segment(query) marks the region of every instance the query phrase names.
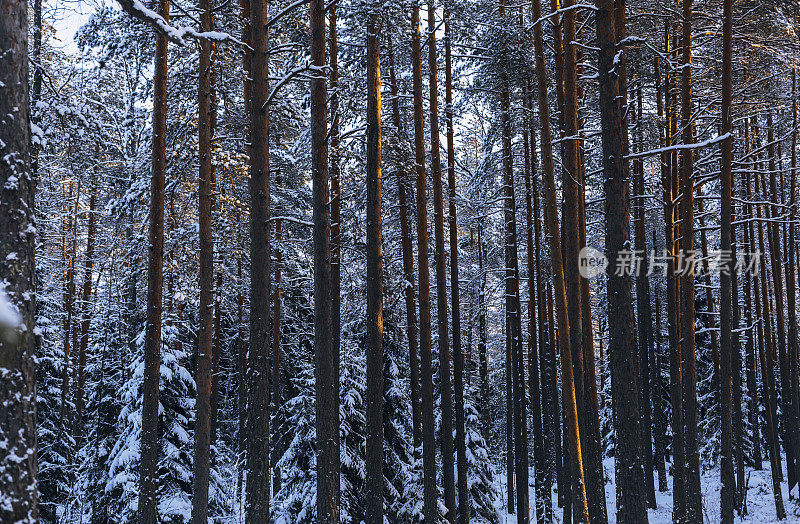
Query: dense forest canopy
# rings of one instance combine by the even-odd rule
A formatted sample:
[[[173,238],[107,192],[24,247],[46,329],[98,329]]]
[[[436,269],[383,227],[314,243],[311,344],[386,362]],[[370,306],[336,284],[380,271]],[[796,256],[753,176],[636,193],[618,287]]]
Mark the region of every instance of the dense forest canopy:
[[[63,523],[498,523],[774,522],[800,519],[800,335],[798,331],[797,70],[800,65],[800,3],[783,1],[511,0],[196,0],[0,0],[0,521]]]

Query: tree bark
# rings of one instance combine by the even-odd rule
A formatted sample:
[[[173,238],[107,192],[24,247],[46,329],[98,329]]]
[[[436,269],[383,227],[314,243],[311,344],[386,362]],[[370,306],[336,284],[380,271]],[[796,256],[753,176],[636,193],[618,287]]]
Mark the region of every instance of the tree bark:
[[[249,187],[250,207],[250,316],[249,353],[247,359],[247,411],[246,434],[247,459],[246,468],[245,521],[249,524],[265,522],[269,520],[270,476],[269,386],[270,378],[269,353],[269,292],[271,285],[269,222],[270,210],[269,183],[269,124],[266,100],[269,89],[268,66],[268,36],[266,0],[250,0],[250,24],[249,41],[253,50],[250,54],[250,86],[245,88],[245,93],[250,95],[249,103],[250,173]]]
[[[558,320],[560,362],[561,360],[562,386],[566,401],[565,408],[567,424],[565,430],[568,436],[569,451],[574,458],[576,466],[574,473],[577,479],[577,489],[575,514],[579,522],[588,522],[589,518],[585,484],[581,454],[581,446],[572,365],[566,293],[564,279],[564,266],[561,249],[561,243],[556,204],[556,196],[550,124],[549,105],[547,94],[547,75],[544,57],[544,45],[541,24],[534,24],[534,46],[539,116],[541,129],[540,134],[543,173],[545,177],[545,221],[550,238],[550,251],[554,285],[555,302]],[[541,0],[534,0],[532,4],[533,8],[533,19],[538,20],[541,16]]]
[[[407,192],[414,198],[413,187],[408,179],[408,174],[399,169],[397,173],[398,185],[398,205],[401,229],[401,243],[405,284],[404,294],[406,313],[406,324],[409,352],[410,382],[410,390],[412,409],[412,427],[415,461],[419,460],[419,448],[422,442],[421,421],[418,330],[416,300],[412,239],[411,229],[408,217],[409,209]],[[399,98],[394,63],[394,57],[392,41],[389,34],[388,49],[392,111],[395,126],[404,139],[406,138],[403,128],[399,106]]]
[[[722,430],[721,455],[721,523],[732,524],[734,520],[734,508],[736,504],[736,486],[733,463],[733,442],[732,427],[733,423],[732,390],[732,288],[733,260],[728,260],[721,269],[720,276],[720,410]],[[731,107],[732,103],[732,43],[733,21],[733,0],[723,0],[722,95],[722,136],[729,135],[721,144],[721,249],[724,254],[732,252],[732,175],[733,151]]]
[[[367,237],[366,254],[367,258],[366,379],[366,415],[367,433],[366,456],[366,524],[384,524],[383,502],[384,480],[383,470],[384,460],[383,445],[383,369],[384,365],[383,344],[382,278],[383,268],[382,251],[381,196],[381,122],[380,36],[378,13],[375,9],[368,15],[367,32],[367,192],[366,219]]]
[[[77,367],[75,373],[75,418],[74,435],[76,439],[76,450],[82,445],[85,436],[83,430],[84,422],[87,351],[89,342],[89,332],[91,321],[91,300],[94,259],[94,251],[97,219],[96,215],[97,197],[97,171],[96,168],[90,191],[89,216],[87,231],[87,237],[84,256],[84,279],[82,287],[81,304],[82,309],[80,331],[80,344],[78,350]],[[99,156],[94,161],[99,162]]]
[[[617,41],[624,32],[624,17],[614,17],[614,2],[610,0],[596,0],[599,55],[600,102],[601,115],[606,225],[606,248],[609,267],[607,288],[609,325],[609,351],[611,356],[612,390],[616,434],[617,476],[617,522],[648,522],[641,459],[641,431],[639,423],[639,373],[637,353],[636,324],[633,308],[633,284],[630,274],[617,271],[621,254],[630,244],[629,170],[624,156],[625,144],[625,122],[620,97],[624,98],[625,84],[621,66],[625,59],[615,58]]]
[[[653,352],[653,337],[652,314],[650,299],[650,285],[647,269],[641,265],[636,276],[636,295],[638,338],[640,349],[640,407],[641,415],[643,464],[648,508],[656,509],[655,488],[653,474],[653,448],[651,400],[651,363],[650,356]],[[634,205],[635,233],[635,249],[643,259],[647,252],[645,215],[646,197],[643,159],[637,158],[634,162],[634,176],[633,185],[637,196]],[[636,132],[638,148],[642,148],[642,88],[640,84],[636,90],[637,101]]]
[[[213,44],[207,40],[200,40],[200,49],[198,79],[198,136],[199,164],[198,182],[199,254],[199,284],[200,294],[198,318],[197,367],[195,378],[197,388],[193,485],[192,508],[192,523],[205,524],[208,520],[208,506],[211,438],[212,369],[214,269],[213,264],[214,253],[212,215],[214,186],[213,181],[212,136],[212,94]],[[202,31],[211,31],[213,22],[210,0],[200,0],[199,4]]]
[[[436,477],[435,423],[433,405],[430,298],[430,283],[426,181],[421,59],[420,54],[419,5],[415,3],[412,7],[412,57],[413,100],[414,110],[414,143],[416,167],[416,210],[419,280],[420,350],[420,371],[422,410],[423,478],[424,501],[423,506],[423,514],[425,522],[435,522],[438,516]]]
[[[454,122],[452,92],[452,69],[450,15],[450,3],[445,3],[444,12],[445,22],[445,108],[447,151],[448,197],[449,202],[448,213],[450,264],[453,353],[453,357],[455,429],[458,489],[458,512],[457,516],[459,524],[468,524],[470,516],[470,509],[468,479],[468,467],[466,451],[466,416],[464,402],[464,356],[461,344],[461,323],[458,256],[458,230],[456,200],[455,151],[454,138]]]
[[[0,67],[0,140],[3,145],[3,160],[0,165],[0,278],[5,284],[3,292],[19,315],[19,321],[0,326],[0,373],[3,377],[3,385],[0,389],[0,469],[0,490],[4,502],[0,507],[0,520],[7,522],[34,523],[38,520],[37,455],[34,357],[38,343],[35,332],[36,290],[34,250],[36,237],[31,232],[34,227],[34,201],[35,187],[30,148],[30,117],[28,97],[28,6],[26,0],[0,0],[0,47],[3,51]]]
[[[159,396],[163,279],[164,213],[164,195],[166,163],[167,61],[168,42],[165,36],[158,34],[156,38],[153,85],[153,110],[151,166],[151,191],[149,223],[147,316],[145,340],[141,451],[140,468],[140,491],[138,503],[138,518],[141,524],[156,524],[158,520],[157,507],[157,468],[159,449]],[[169,4],[167,0],[158,0],[158,14],[169,21]]]
[[[682,305],[681,320],[682,324],[683,394],[686,460],[685,480],[686,500],[686,519],[689,524],[702,523],[702,500],[701,496],[699,442],[697,418],[697,386],[695,340],[695,305],[694,268],[691,266],[681,273],[681,297]],[[692,116],[691,68],[692,18],[692,0],[682,0],[682,24],[681,123],[683,144],[692,144],[694,139]],[[680,153],[681,208],[681,248],[685,257],[690,257],[694,250],[694,209],[693,150],[684,148]]]
[[[334,524],[339,522],[340,459],[339,428],[339,353],[332,340],[334,335],[332,310],[331,241],[331,228],[328,159],[327,99],[326,80],[324,72],[326,65],[325,39],[326,33],[325,0],[310,0],[310,49],[311,65],[316,72],[311,80],[311,166],[313,182],[312,195],[313,205],[314,299],[314,344],[316,391],[317,483],[317,522]]]
[[[447,283],[444,243],[444,207],[443,200],[441,158],[440,153],[438,107],[438,65],[437,58],[435,5],[430,0],[428,10],[428,55],[430,99],[431,169],[434,211],[434,239],[435,243],[434,256],[436,279],[437,318],[439,353],[439,367],[441,399],[441,428],[442,480],[446,512],[445,519],[454,524],[456,515],[456,504],[453,445],[453,406],[450,370],[451,363],[448,328]]]

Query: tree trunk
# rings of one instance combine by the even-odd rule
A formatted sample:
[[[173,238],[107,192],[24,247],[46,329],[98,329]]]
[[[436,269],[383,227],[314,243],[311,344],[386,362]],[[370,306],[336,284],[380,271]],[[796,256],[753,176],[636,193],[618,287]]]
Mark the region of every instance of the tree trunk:
[[[329,21],[330,80],[330,115],[331,127],[329,132],[330,140],[330,250],[331,308],[332,352],[339,355],[341,344],[341,254],[342,237],[341,232],[341,205],[340,138],[339,80],[338,47],[337,3],[330,4]],[[340,364],[338,355],[334,362],[336,378],[340,376]],[[336,392],[338,397],[339,386],[337,378]]]
[[[638,338],[640,349],[640,407],[641,415],[643,464],[648,508],[657,509],[653,474],[652,427],[650,368],[651,364],[650,356],[653,352],[653,339],[652,312],[650,302],[650,284],[647,270],[640,266],[636,278],[636,294]],[[639,256],[644,257],[647,252],[645,214],[646,198],[643,158],[637,158],[634,162],[634,177],[633,184],[636,195],[634,206],[635,232],[635,250],[639,252]],[[642,88],[640,84],[636,90],[637,100],[636,133],[638,148],[642,148]]]
[[[420,55],[419,6],[415,3],[412,7],[412,57],[413,96],[414,114],[414,143],[416,166],[416,210],[419,280],[420,344],[420,368],[422,411],[423,455],[423,483],[424,495],[423,514],[425,522],[435,522],[438,516],[436,473],[435,426],[433,403],[430,298],[430,283],[426,181],[421,59]]]
[[[478,298],[478,312],[479,334],[478,350],[479,354],[480,396],[480,409],[482,425],[482,435],[485,442],[489,444],[490,413],[492,412],[488,408],[488,367],[486,351],[487,347],[487,336],[485,294],[486,282],[483,261],[482,226],[478,226],[477,234],[478,267],[480,286]]]
[[[743,276],[745,300],[745,318],[747,329],[746,351],[747,355],[747,380],[748,402],[747,407],[749,424],[751,429],[750,441],[752,445],[750,457],[754,468],[758,470],[762,469],[761,438],[759,428],[759,416],[757,404],[757,344],[755,337],[755,329],[752,304],[757,300],[757,294],[752,288],[753,275],[745,272]],[[751,254],[754,250],[752,205],[748,204],[744,206],[744,216],[746,223],[743,228],[744,248]],[[750,155],[750,128],[749,121],[747,118],[744,124],[745,146],[745,156]],[[742,182],[744,196],[749,199],[750,195],[748,171],[745,167]],[[743,504],[743,513],[746,513],[746,508]]]
[[[609,350],[611,357],[612,391],[617,444],[616,448],[617,472],[617,522],[648,522],[642,465],[640,460],[641,434],[639,415],[638,367],[636,329],[632,294],[633,284],[630,274],[618,271],[621,253],[629,249],[630,237],[629,170],[624,159],[625,139],[623,108],[619,100],[624,97],[625,83],[615,49],[618,39],[624,32],[624,17],[614,17],[614,4],[612,0],[596,0],[599,56],[600,102],[601,115],[606,224],[606,248],[609,267],[607,288],[609,325]]]
[[[535,132],[532,124],[524,133],[525,167],[526,253],[528,288],[528,357],[531,415],[534,438],[535,488],[535,509],[538,524],[543,524],[546,520],[548,502],[552,504],[550,491],[545,489],[545,461],[544,434],[542,425],[541,388],[539,365],[537,330],[538,278],[534,256],[534,240],[532,193],[533,172],[536,167],[535,156],[532,152],[535,147]],[[532,114],[531,101],[526,91],[525,98],[525,105],[527,113]]]
[[[27,0],[0,0],[0,48],[5,53],[0,63],[0,114],[3,120],[0,126],[0,141],[3,145],[3,160],[0,164],[0,272],[0,280],[5,283],[3,294],[19,315],[19,322],[0,323],[0,369],[3,375],[3,385],[0,389],[0,469],[0,489],[3,499],[0,509],[0,520],[7,522],[34,523],[39,519],[38,510],[35,385],[34,358],[38,343],[35,333],[36,289],[34,251],[36,236],[30,232],[34,227],[34,202],[35,186],[31,169],[28,88],[28,49]]]
[[[720,397],[721,403],[720,410],[722,430],[721,455],[721,523],[732,524],[734,520],[734,508],[736,504],[736,488],[733,463],[733,441],[732,428],[733,420],[732,397],[732,300],[731,277],[733,270],[733,260],[728,260],[720,270]],[[732,249],[732,175],[733,151],[731,105],[732,101],[732,43],[733,21],[733,0],[723,0],[722,94],[722,136],[730,135],[721,142],[721,235],[720,246],[723,253],[730,253]]]
[[[781,391],[781,438],[783,445],[787,467],[788,486],[790,491],[796,482],[795,475],[795,453],[792,445],[791,428],[791,391],[789,373],[789,366],[786,343],[786,330],[784,316],[785,310],[783,284],[783,260],[781,250],[782,241],[779,226],[773,221],[778,220],[778,194],[776,176],[776,163],[774,131],[772,111],[767,111],[767,147],[769,174],[769,189],[763,184],[763,194],[765,200],[769,191],[773,204],[766,207],[765,215],[769,220],[766,225],[770,259],[775,309],[776,333]]]
[[[573,376],[566,293],[564,279],[564,266],[561,249],[561,241],[557,213],[552,144],[549,117],[549,105],[547,95],[547,75],[544,57],[544,45],[541,24],[535,24],[534,29],[534,47],[537,82],[537,97],[541,129],[540,136],[542,156],[542,166],[545,177],[545,221],[550,237],[550,251],[554,285],[555,302],[558,320],[560,362],[561,360],[562,386],[566,401],[565,408],[567,425],[565,429],[568,435],[569,451],[574,458],[577,489],[575,514],[579,522],[588,522],[589,518],[583,469],[579,428]],[[540,0],[533,0],[533,19],[538,20],[541,16]]]
[[[199,157],[198,192],[199,206],[198,210],[199,226],[199,282],[200,296],[198,317],[199,323],[197,350],[197,368],[195,378],[197,387],[194,462],[192,509],[192,523],[205,524],[208,520],[209,473],[210,467],[213,328],[214,274],[213,261],[214,255],[212,215],[214,186],[213,182],[212,133],[212,94],[213,44],[208,40],[200,40],[198,82],[198,141]],[[200,0],[201,31],[212,31],[213,21],[210,0]]]
[[[468,467],[466,451],[466,416],[464,404],[464,356],[461,344],[461,323],[458,254],[458,230],[456,202],[455,150],[454,141],[454,122],[452,92],[452,62],[451,51],[450,6],[445,2],[444,12],[445,20],[445,85],[445,107],[447,151],[448,195],[449,204],[448,213],[450,260],[453,359],[455,428],[458,488],[458,523],[469,524],[470,510],[468,480]]]
[[[657,287],[654,287],[655,319],[653,358],[651,369],[651,374],[653,410],[653,424],[655,432],[654,445],[654,460],[658,475],[658,490],[663,493],[668,489],[665,463],[667,452],[667,427],[666,415],[663,404],[662,366],[661,361],[662,352],[661,307],[660,294]],[[656,232],[655,227],[652,231],[652,250],[656,253]]]
[[[158,520],[157,507],[157,491],[158,487],[157,468],[159,449],[159,392],[162,312],[164,224],[164,196],[166,164],[167,62],[168,43],[165,36],[158,34],[156,38],[153,85],[153,110],[151,166],[151,191],[149,223],[147,317],[145,340],[140,472],[140,492],[138,502],[138,518],[141,524],[156,524]],[[169,0],[158,0],[158,13],[164,20],[169,21]]]
[[[759,329],[759,338],[763,341],[760,352],[763,399],[766,413],[768,437],[768,445],[776,513],[779,519],[785,518],[786,514],[783,501],[780,483],[781,481],[780,454],[777,427],[777,403],[774,382],[774,356],[775,352],[772,338],[770,320],[770,303],[767,291],[767,282],[766,267],[762,268],[764,274],[756,276],[756,282],[755,287],[761,291],[760,301],[755,302],[760,320]],[[757,208],[756,215],[758,226],[758,240],[760,253],[764,253],[764,246],[763,229],[761,221],[761,211]],[[759,195],[759,177],[755,173],[755,193]]]
[[[322,72],[326,65],[325,37],[326,29],[324,0],[310,0],[310,52],[311,64],[319,72],[311,78],[311,165],[313,184],[312,195],[313,205],[314,299],[314,343],[316,388],[317,486],[317,522],[334,524],[339,522],[340,451],[339,438],[339,349],[333,346],[332,284],[331,265],[331,228],[328,159],[327,100],[326,79]]]
[[[75,291],[75,274],[77,243],[77,215],[80,196],[80,185],[78,181],[75,198],[71,214],[67,220],[67,232],[70,238],[70,250],[69,248],[64,294],[64,308],[65,316],[63,332],[63,340],[64,354],[60,404],[60,422],[59,431],[63,433],[67,429],[70,416],[67,412],[68,408],[67,404],[69,396],[71,347],[70,338],[72,328],[73,306]],[[69,182],[69,190],[68,201],[72,200],[74,182]]]
[[[369,524],[384,524],[383,503],[384,480],[383,425],[383,324],[382,283],[383,263],[381,211],[381,122],[380,39],[378,15],[375,11],[370,13],[367,25],[367,186],[366,220],[367,236],[366,254],[367,260],[366,367],[366,416],[367,432],[366,455],[366,494],[365,521]]]
[[[536,474],[541,476],[542,507],[537,504],[537,522],[551,522],[553,517],[552,498],[551,494],[553,481],[555,456],[555,432],[557,404],[552,393],[555,389],[554,364],[551,356],[553,351],[547,332],[547,307],[545,293],[549,296],[541,266],[541,232],[539,202],[539,183],[532,184],[537,177],[531,180],[533,197],[533,216],[532,220],[535,262],[534,263],[536,291],[538,347],[539,351],[539,368],[541,372],[541,392],[542,452],[541,462],[536,463]],[[536,166],[535,151],[536,136],[531,125],[531,153],[532,175],[535,175]],[[534,411],[536,400],[532,400]],[[534,415],[534,425],[536,420]]]
[[[247,457],[246,469],[245,520],[248,524],[266,522],[269,518],[270,478],[269,384],[270,380],[269,353],[269,291],[271,287],[269,220],[270,211],[269,182],[269,148],[267,95],[269,90],[267,6],[265,0],[250,0],[250,24],[249,40],[252,48],[249,77],[253,80],[244,92],[250,95],[249,103],[250,173],[249,187],[250,207],[250,317],[249,354],[247,358],[247,410],[246,435]]]
[[[441,398],[441,426],[442,480],[446,513],[445,517],[451,524],[455,522],[456,513],[453,441],[451,436],[453,432],[453,407],[450,368],[451,364],[448,327],[446,264],[444,246],[444,213],[439,135],[438,108],[437,52],[435,31],[437,26],[433,1],[429,1],[428,11],[428,55],[430,94],[431,171],[434,209],[434,239],[435,243],[434,256],[436,279],[437,318],[439,353],[439,367]]]
[[[682,329],[683,387],[683,399],[686,457],[685,483],[686,497],[686,517],[689,524],[702,523],[702,510],[697,402],[697,386],[695,340],[695,305],[694,268],[690,267],[681,272]],[[682,35],[681,112],[682,144],[692,144],[694,139],[692,116],[691,70],[692,14],[692,0],[682,0]],[[684,148],[680,153],[681,206],[681,248],[685,257],[694,250],[694,222],[693,150]]]
[[[409,210],[407,190],[413,196],[413,187],[408,179],[408,173],[398,170],[397,174],[398,184],[398,202],[401,230],[401,241],[405,286],[404,293],[406,313],[406,323],[409,352],[410,382],[410,390],[412,409],[412,426],[415,462],[419,460],[419,448],[422,442],[421,423],[420,388],[418,346],[418,332],[413,255],[411,232],[408,216]],[[393,45],[389,34],[388,49],[392,111],[395,126],[404,139],[406,138],[401,119],[397,86],[394,63]]]
[[[796,255],[795,251],[796,187],[797,165],[796,151],[797,141],[796,72],[792,72],[792,113],[793,125],[792,130],[791,167],[789,203],[789,219],[787,247],[788,262],[786,268],[787,307],[788,315],[789,367],[790,386],[789,423],[790,435],[796,455],[795,470],[795,481],[800,480],[800,455],[800,431],[800,386],[799,382],[800,368],[800,349],[798,345],[798,326],[796,306]]]
[[[99,174],[95,172],[90,191],[89,216],[87,231],[87,239],[85,248],[84,277],[82,288],[81,305],[82,309],[80,331],[80,344],[78,349],[77,368],[75,372],[75,418],[74,435],[76,439],[76,449],[80,448],[85,436],[83,430],[84,423],[86,368],[89,339],[89,332],[91,321],[91,300],[94,259],[94,251],[96,232],[97,181],[95,177]],[[98,155],[96,162],[100,160]]]

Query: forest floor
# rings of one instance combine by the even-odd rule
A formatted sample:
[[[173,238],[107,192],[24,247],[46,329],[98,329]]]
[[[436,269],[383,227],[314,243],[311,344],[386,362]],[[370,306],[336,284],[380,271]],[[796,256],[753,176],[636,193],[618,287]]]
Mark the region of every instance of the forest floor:
[[[787,480],[781,482],[782,494],[787,517],[783,522],[777,519],[772,487],[771,475],[768,461],[764,461],[762,470],[745,469],[745,481],[748,487],[746,499],[747,515],[742,518],[736,517],[735,522],[764,524],[773,523],[800,523],[800,503],[797,499],[797,487],[793,492],[794,499],[789,500]],[[704,471],[701,480],[705,522],[711,524],[720,522],[720,489],[719,468]],[[657,509],[649,509],[649,524],[672,524],[672,478],[668,471],[668,490],[664,492],[656,492]],[[614,478],[614,458],[609,458],[604,461],[605,474],[609,480],[606,485],[606,499],[609,522],[616,522],[616,500]],[[501,519],[501,524],[516,523],[516,516],[506,512],[505,496],[506,492],[505,477],[502,473],[496,477],[496,488],[499,495],[496,506],[500,515],[505,516],[505,520]],[[555,510],[555,522],[561,523],[563,515],[557,504],[557,492],[553,490],[553,506]],[[534,501],[534,489],[530,489],[530,500]],[[783,468],[785,478],[786,469],[784,461]],[[534,478],[532,469],[530,479]]]

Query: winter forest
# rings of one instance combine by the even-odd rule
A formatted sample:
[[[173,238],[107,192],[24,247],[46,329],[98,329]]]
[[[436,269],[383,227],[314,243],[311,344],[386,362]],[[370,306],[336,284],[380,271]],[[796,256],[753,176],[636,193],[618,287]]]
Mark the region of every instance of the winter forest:
[[[798,157],[800,2],[775,0],[0,0],[0,523],[497,524],[515,523],[683,524],[800,522],[800,391]]]

